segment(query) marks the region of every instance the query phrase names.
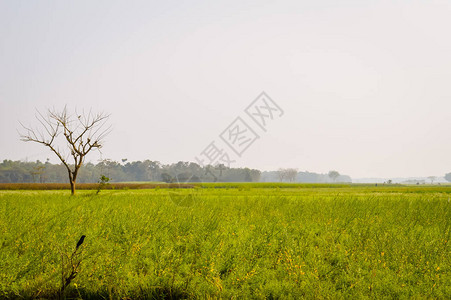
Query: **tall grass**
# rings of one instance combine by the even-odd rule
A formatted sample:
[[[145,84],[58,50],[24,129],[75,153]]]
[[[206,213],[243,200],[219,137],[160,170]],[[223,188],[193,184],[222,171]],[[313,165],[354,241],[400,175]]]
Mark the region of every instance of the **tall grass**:
[[[0,297],[51,297],[60,287],[59,252],[72,250],[79,237],[85,235],[80,272],[68,288],[68,294],[85,298],[149,298],[153,297],[186,298],[222,297],[253,298],[447,298],[451,295],[450,256],[449,242],[451,219],[450,189],[393,188],[385,190],[366,187],[320,188],[260,188],[254,185],[241,185],[235,189],[230,185],[220,189],[212,188],[172,190],[164,189],[148,190],[106,191],[96,196],[93,191],[81,191],[78,197],[70,197],[65,191],[0,191]]]

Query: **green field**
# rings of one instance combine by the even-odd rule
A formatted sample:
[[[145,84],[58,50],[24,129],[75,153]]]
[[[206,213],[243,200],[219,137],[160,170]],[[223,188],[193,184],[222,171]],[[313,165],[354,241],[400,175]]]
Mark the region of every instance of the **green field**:
[[[62,269],[68,269],[65,257],[72,253],[81,234],[87,236],[75,260],[80,262],[78,274],[70,283],[64,293],[66,298],[101,299],[197,298],[273,298],[342,299],[356,298],[421,299],[428,298],[449,299],[451,295],[451,265],[449,244],[451,221],[451,187],[427,186],[343,186],[255,184],[206,184],[187,189],[106,190],[96,196],[95,191],[79,191],[77,196],[71,197],[68,191],[0,191],[0,298],[55,298],[62,284]]]

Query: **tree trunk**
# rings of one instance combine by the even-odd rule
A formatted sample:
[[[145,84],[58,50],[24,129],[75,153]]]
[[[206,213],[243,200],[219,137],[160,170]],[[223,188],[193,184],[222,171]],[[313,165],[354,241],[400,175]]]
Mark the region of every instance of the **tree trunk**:
[[[72,196],[75,195],[75,189],[76,179],[74,175],[70,170],[69,168],[68,170],[69,180],[71,188],[71,194]]]
[[[71,195],[75,195],[75,183],[77,183],[73,180],[70,181],[71,189]]]
[[[71,173],[72,176],[70,181],[71,185],[71,195],[75,195],[75,189],[76,181],[78,173],[78,171],[81,165],[81,163],[77,166],[75,166],[75,170]]]

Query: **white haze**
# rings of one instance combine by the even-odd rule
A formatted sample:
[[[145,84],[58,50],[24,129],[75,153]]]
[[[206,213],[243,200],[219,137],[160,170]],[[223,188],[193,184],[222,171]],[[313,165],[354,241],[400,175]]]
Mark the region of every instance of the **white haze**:
[[[236,165],[267,170],[289,167],[323,173],[333,169],[353,177],[400,177],[441,175],[451,171],[451,40],[448,35],[451,25],[451,2],[444,1],[146,1],[0,1],[0,159],[57,160],[42,146],[18,141],[19,120],[32,125],[35,109],[44,110],[49,107],[91,108],[111,113],[113,128],[102,151],[102,158],[137,160],[151,159],[163,162],[191,161],[234,120],[257,95],[264,91],[284,109],[283,117],[269,124],[268,129],[237,161]],[[95,163],[100,154],[95,153],[88,158]]]

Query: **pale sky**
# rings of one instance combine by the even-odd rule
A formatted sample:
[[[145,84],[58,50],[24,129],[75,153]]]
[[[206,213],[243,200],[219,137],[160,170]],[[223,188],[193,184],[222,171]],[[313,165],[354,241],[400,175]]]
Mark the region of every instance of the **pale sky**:
[[[194,160],[212,141],[227,150],[219,136],[239,115],[261,136],[231,165],[270,170],[286,167],[324,173],[332,169],[354,177],[375,177],[442,176],[451,170],[451,1],[157,1],[0,1],[0,159],[57,161],[44,146],[21,142],[18,135],[19,123],[35,124],[34,111],[67,105],[72,108],[104,111],[111,114],[112,133],[107,137],[101,157],[116,160],[157,160],[163,163]],[[267,132],[263,132],[243,111],[264,90],[284,111],[284,115],[268,123]],[[96,163],[99,153],[93,153],[87,159]]]

